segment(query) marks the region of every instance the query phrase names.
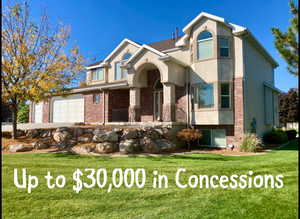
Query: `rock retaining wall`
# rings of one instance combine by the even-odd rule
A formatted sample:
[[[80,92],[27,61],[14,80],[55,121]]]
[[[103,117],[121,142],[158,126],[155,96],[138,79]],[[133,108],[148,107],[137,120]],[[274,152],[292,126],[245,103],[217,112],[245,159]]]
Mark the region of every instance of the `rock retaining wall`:
[[[127,128],[122,129],[118,128],[114,128],[110,129],[93,127],[75,127],[71,128],[67,127],[63,127],[55,129],[34,129],[25,131],[19,134],[38,140],[29,145],[21,144],[17,146],[15,145],[9,145],[8,150],[12,152],[15,152],[33,149],[46,149],[52,146],[56,146],[59,150],[67,150],[76,154],[101,153],[109,153],[118,152],[127,154],[140,153],[156,153],[173,152],[182,147],[183,143],[176,138],[177,131],[185,127],[182,126],[177,126],[173,127],[169,126],[159,126],[157,127]]]

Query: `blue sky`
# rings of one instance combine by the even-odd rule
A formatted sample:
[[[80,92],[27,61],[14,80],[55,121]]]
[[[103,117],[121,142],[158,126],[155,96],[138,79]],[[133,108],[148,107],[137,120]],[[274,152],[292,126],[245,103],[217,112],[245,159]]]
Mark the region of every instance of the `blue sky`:
[[[128,38],[139,43],[148,43],[170,38],[176,27],[180,30],[197,15],[203,11],[225,18],[227,21],[247,27],[255,36],[280,65],[275,71],[275,83],[278,88],[284,91],[294,87],[298,87],[298,79],[287,72],[285,63],[278,53],[273,42],[273,36],[271,32],[271,27],[277,26],[282,30],[286,30],[289,25],[290,14],[289,11],[288,0],[275,0],[269,1],[253,0],[249,1],[241,0],[211,0],[207,1],[191,0],[174,1],[170,0],[106,0],[39,0],[32,0],[28,2],[32,5],[32,13],[34,17],[38,17],[42,8],[46,9],[52,21],[61,21],[65,24],[71,25],[72,29],[72,35],[71,40],[76,42],[79,46],[85,58],[95,58],[99,60],[106,57],[124,38]],[[3,1],[3,7],[6,1]]]

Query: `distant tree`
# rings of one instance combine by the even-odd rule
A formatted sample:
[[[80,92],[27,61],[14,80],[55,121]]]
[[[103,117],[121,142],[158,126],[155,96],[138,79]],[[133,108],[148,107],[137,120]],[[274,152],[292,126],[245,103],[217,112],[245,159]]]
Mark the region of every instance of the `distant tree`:
[[[299,33],[298,27],[299,29],[298,22],[298,8],[293,1],[289,2],[290,7],[290,11],[292,15],[292,17],[290,20],[291,25],[288,29],[286,33],[285,32],[281,32],[278,28],[273,27],[272,30],[273,34],[275,37],[275,46],[281,55],[283,59],[287,62],[288,66],[287,68],[289,72],[293,74],[298,76],[298,31]]]
[[[291,122],[297,122],[298,120],[298,89],[294,88],[295,89],[291,89],[286,93],[281,93],[279,96],[279,119],[281,124],[286,125],[286,123]]]
[[[30,8],[27,2],[22,2],[14,1],[14,4],[8,3],[7,7],[2,13],[2,63],[1,82],[2,88],[1,95],[4,102],[10,106],[12,113],[13,130],[12,134],[12,138],[16,138],[17,130],[17,119],[18,105],[28,100],[35,102],[47,99],[50,95],[63,95],[68,94],[68,86],[76,77],[77,73],[83,69],[83,58],[76,46],[71,47],[70,51],[66,53],[65,51],[70,35],[70,28],[62,24],[55,26],[50,25],[49,19],[46,13],[43,14],[39,22],[33,22],[30,16]]]
[[[29,104],[26,104],[25,102],[20,104],[19,103],[18,109],[19,107],[18,111],[17,116],[17,122],[20,123],[28,123],[29,119]]]

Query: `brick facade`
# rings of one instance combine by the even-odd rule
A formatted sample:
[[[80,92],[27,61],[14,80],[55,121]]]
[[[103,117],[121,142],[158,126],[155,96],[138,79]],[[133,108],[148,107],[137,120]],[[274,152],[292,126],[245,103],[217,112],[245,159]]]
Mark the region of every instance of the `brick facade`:
[[[84,121],[87,123],[102,123],[104,118],[103,108],[104,100],[104,93],[99,91],[95,91],[97,92],[85,93],[84,95],[84,99],[85,105],[84,103],[85,110]],[[100,100],[98,103],[94,103],[94,95],[100,95]]]
[[[234,135],[230,137],[227,138],[227,144],[233,144],[237,147],[239,147],[239,145],[242,139],[242,137],[244,133],[244,86],[243,88],[244,79],[242,78],[234,78],[233,87],[233,102],[234,110],[233,108],[234,114]]]
[[[117,90],[110,90],[105,92],[107,92],[106,99],[107,103],[107,109],[106,107],[107,113],[107,121],[111,122],[118,121],[128,121],[129,98],[129,89],[119,89]]]
[[[187,88],[183,87],[176,86],[175,89],[176,96],[175,99],[176,103],[175,120],[178,122],[186,122],[187,115],[186,108],[187,103],[186,96],[186,89]]]
[[[141,88],[141,107],[140,114],[142,123],[143,122],[153,122],[154,120],[154,108],[153,110],[154,101],[153,88],[155,83],[160,76],[160,74],[158,70],[152,70],[147,72],[147,76],[148,86],[145,88]]]

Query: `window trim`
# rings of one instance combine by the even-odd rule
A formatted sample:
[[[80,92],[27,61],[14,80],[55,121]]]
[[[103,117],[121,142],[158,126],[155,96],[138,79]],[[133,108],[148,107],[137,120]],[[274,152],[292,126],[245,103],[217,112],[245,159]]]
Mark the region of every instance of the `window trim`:
[[[219,105],[219,109],[224,110],[232,109],[232,84],[231,82],[227,82],[223,81],[225,82],[220,82],[219,85],[219,100],[220,98]],[[228,84],[229,86],[229,95],[222,95],[221,91],[222,93],[221,88],[222,84]],[[222,105],[222,96],[229,97],[229,107],[223,108]]]
[[[198,105],[196,109],[201,110],[210,110],[215,108],[215,98],[214,94],[215,92],[215,88],[214,83],[196,83],[198,84],[194,84],[194,104]],[[200,106],[199,99],[200,95],[199,97],[199,87],[202,85],[212,85],[212,96],[213,104],[211,106],[207,107]]]
[[[101,102],[101,97],[100,93],[94,93],[93,96],[93,104],[97,104]],[[96,98],[94,97],[99,96],[99,101],[96,101]]]
[[[219,36],[218,37],[217,44],[217,48],[218,58],[224,59],[228,59],[232,58],[232,52],[233,54],[232,47],[232,37],[228,36],[221,35]],[[221,56],[221,45],[220,40],[223,39],[227,39],[228,41],[228,56]]]
[[[122,68],[121,65],[125,63],[128,59],[124,59],[124,56],[128,54],[132,55],[130,56],[130,58],[133,54],[128,51],[126,52],[122,55],[121,60],[117,61],[116,61],[114,66],[115,66],[114,76],[114,80],[116,81],[120,81],[125,80],[128,78],[128,73],[129,72],[125,73],[125,69]],[[117,77],[117,64],[120,63],[121,77],[118,80]],[[125,76],[126,73],[126,78]]]
[[[206,128],[202,129],[198,129],[201,131],[209,131],[210,133],[210,144],[208,145],[200,144],[200,139],[198,139],[198,146],[206,147],[210,147],[223,148],[227,146],[227,140],[226,129],[222,128],[224,129],[220,128]],[[214,131],[216,130],[220,130],[224,131],[225,135],[225,145],[223,146],[215,146],[214,143]]]
[[[91,72],[91,81],[105,81],[105,69],[103,68],[95,68],[97,69],[93,69]],[[103,79],[101,80],[97,79],[93,79],[93,75],[96,73],[98,73],[99,69],[102,69]]]
[[[212,59],[214,58],[214,37],[213,33],[209,30],[205,29],[206,30],[202,30],[197,36],[196,41],[196,60],[200,61]],[[204,42],[206,41],[211,41],[212,46],[211,50],[212,54],[210,57],[202,58],[200,58],[199,53],[200,55],[199,47],[199,43]],[[209,32],[211,35],[211,37],[209,38],[198,40],[199,36],[204,32]]]

